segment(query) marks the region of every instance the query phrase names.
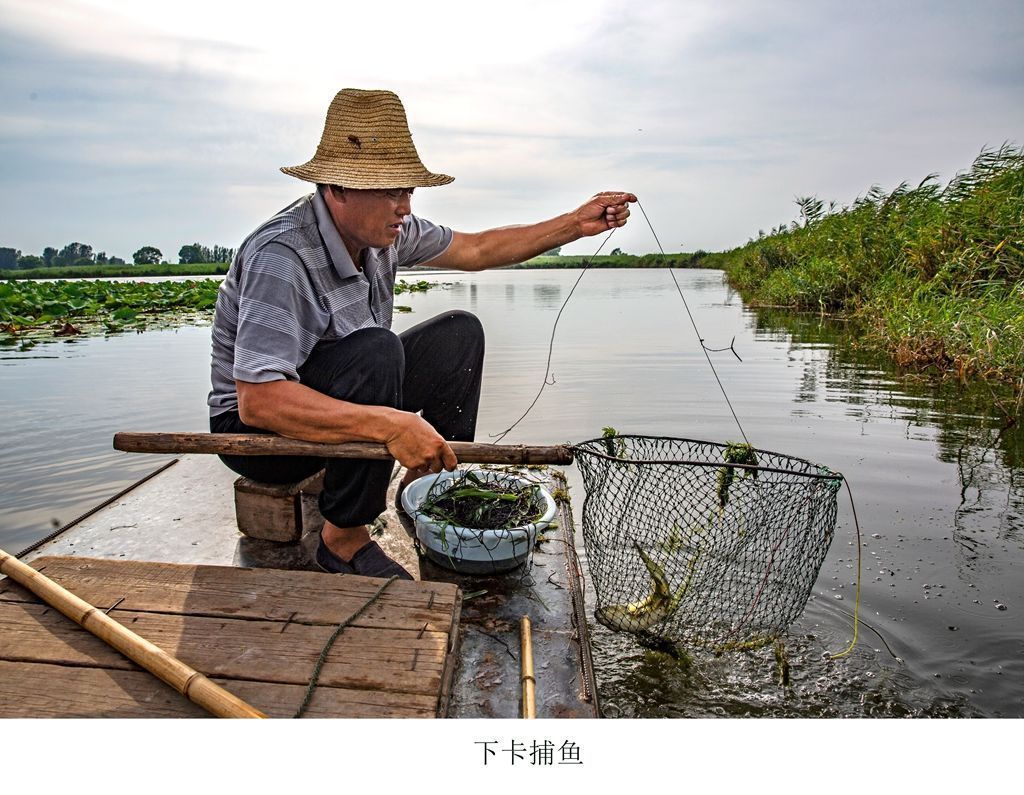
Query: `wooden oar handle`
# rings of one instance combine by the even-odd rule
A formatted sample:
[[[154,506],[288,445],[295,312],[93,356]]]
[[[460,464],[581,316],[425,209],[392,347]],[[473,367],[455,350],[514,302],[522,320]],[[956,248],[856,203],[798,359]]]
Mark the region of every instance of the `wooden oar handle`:
[[[270,434],[163,433],[119,432],[114,435],[113,448],[127,452],[156,453],[186,453],[265,456],[272,455],[388,460],[393,458],[384,444],[363,442],[329,444],[296,440]],[[567,465],[573,463],[573,452],[569,446],[494,445],[469,442],[449,442],[460,463],[525,465],[542,464]]]

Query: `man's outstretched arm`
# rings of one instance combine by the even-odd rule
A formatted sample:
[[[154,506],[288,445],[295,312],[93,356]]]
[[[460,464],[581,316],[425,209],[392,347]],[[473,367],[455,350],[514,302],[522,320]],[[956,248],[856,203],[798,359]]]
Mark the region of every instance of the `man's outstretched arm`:
[[[636,201],[636,195],[624,192],[604,192],[596,195],[574,211],[534,224],[496,228],[477,233],[455,232],[451,244],[446,252],[429,262],[431,266],[473,271],[522,262],[553,248],[625,225],[629,214],[628,203]]]

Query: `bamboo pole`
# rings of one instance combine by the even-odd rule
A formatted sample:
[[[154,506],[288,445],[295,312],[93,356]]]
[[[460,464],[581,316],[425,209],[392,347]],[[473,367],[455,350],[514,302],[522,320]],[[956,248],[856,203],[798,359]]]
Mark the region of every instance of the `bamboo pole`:
[[[384,443],[354,442],[330,444],[292,439],[270,434],[170,433],[118,432],[114,436],[113,447],[124,452],[154,453],[189,453],[235,455],[274,455],[391,460],[392,457]],[[465,463],[526,465],[537,464],[569,465],[573,462],[573,450],[567,445],[548,446],[500,445],[466,442],[448,442],[459,461]]]
[[[535,692],[536,681],[534,675],[531,628],[531,623],[529,617],[524,615],[521,619],[521,717],[525,719],[536,719]]]
[[[0,548],[0,572],[34,593],[47,604],[53,607],[197,704],[217,717],[265,718],[265,715],[160,648],[129,630],[98,609]]]

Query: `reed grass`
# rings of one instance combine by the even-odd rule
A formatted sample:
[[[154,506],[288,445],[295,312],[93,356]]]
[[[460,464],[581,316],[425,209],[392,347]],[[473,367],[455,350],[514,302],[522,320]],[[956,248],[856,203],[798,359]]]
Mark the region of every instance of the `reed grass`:
[[[730,283],[750,305],[773,305],[847,316],[860,325],[861,343],[887,351],[902,367],[933,368],[965,379],[975,377],[1024,383],[1024,151],[1012,145],[982,151],[968,170],[957,175],[943,188],[932,174],[913,188],[904,183],[888,193],[875,186],[847,207],[825,209],[822,202],[812,197],[800,199],[801,221],[775,230],[739,248],[706,257],[702,265],[725,269]]]

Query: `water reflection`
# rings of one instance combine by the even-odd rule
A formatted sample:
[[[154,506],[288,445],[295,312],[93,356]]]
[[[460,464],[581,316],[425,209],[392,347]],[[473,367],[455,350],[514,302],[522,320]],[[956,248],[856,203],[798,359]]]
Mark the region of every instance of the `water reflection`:
[[[807,608],[787,637],[792,683],[778,685],[772,650],[674,661],[638,646],[632,638],[592,626],[602,701],[610,713],[631,716],[751,715],[1024,716],[1024,607],[1018,575],[1024,563],[1024,436],[1008,391],[908,376],[859,348],[844,324],[814,316],[744,308],[715,271],[681,271],[676,274],[708,347],[727,347],[733,338],[742,363],[726,352],[712,357],[751,442],[844,472],[852,489],[862,530],[861,641],[851,655],[835,661],[827,656],[849,643],[856,596],[857,551],[849,505],[841,501],[839,527]],[[6,347],[0,360],[0,405],[7,431],[0,546],[17,548],[49,531],[52,519],[67,521],[163,463],[155,457],[129,456],[109,448],[116,430],[204,430],[208,384],[209,328],[189,328],[49,343],[26,352]],[[579,442],[594,437],[608,424],[626,432],[726,441],[738,438],[738,429],[718,390],[668,271],[591,270],[580,283],[559,322],[551,359],[553,382],[507,443]],[[555,316],[579,271],[508,271],[423,276],[451,287],[402,296],[414,313],[395,316],[396,331],[451,308],[470,309],[482,318],[488,341],[478,438],[503,430],[528,407],[542,381]],[[577,513],[583,503],[582,483],[573,467],[567,472]]]
[[[560,306],[563,300],[561,286],[557,284],[535,284],[533,287],[533,297],[535,304],[539,307],[547,308]]]
[[[951,513],[954,538],[968,570],[992,540],[1008,540],[1020,546],[1024,498],[1024,485],[1019,473],[1024,459],[1024,426],[1017,421],[1015,399],[1012,386],[974,383],[966,385],[949,378],[898,373],[888,362],[857,347],[845,324],[812,315],[766,310],[748,313],[756,335],[775,341],[789,338],[793,357],[801,358],[802,372],[796,402],[837,401],[849,406],[848,416],[866,425],[881,418],[904,424],[908,440],[934,442],[937,459],[955,466],[959,497]]]

